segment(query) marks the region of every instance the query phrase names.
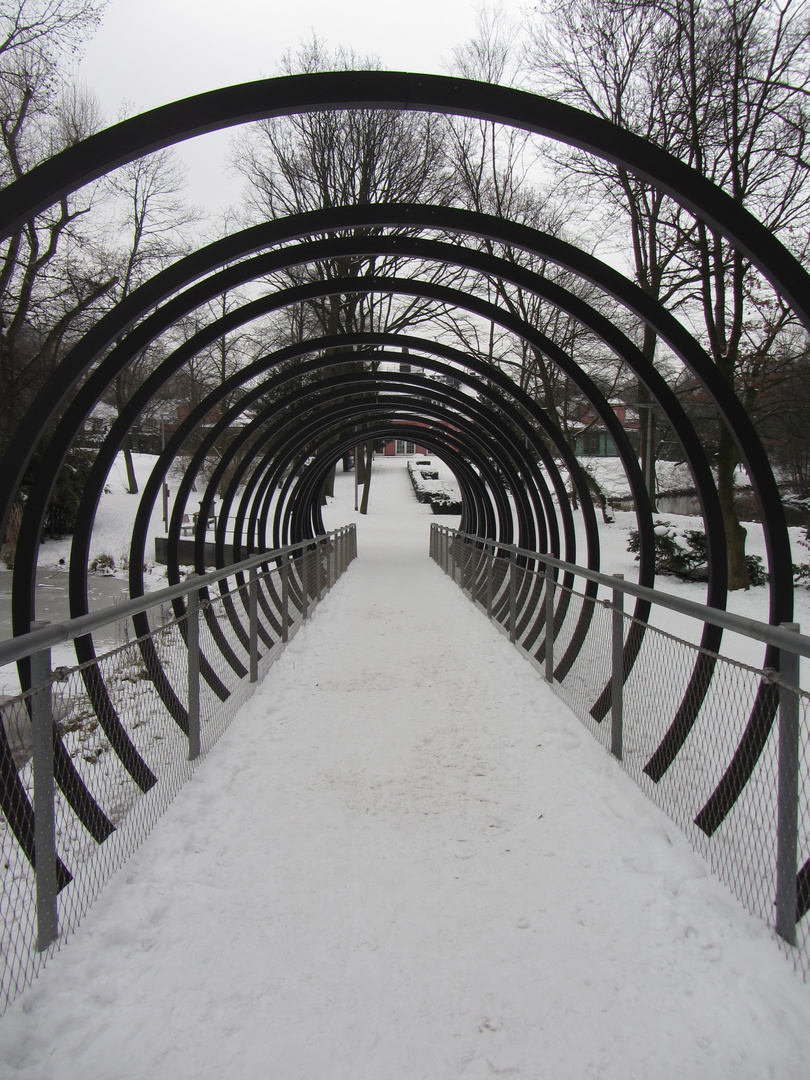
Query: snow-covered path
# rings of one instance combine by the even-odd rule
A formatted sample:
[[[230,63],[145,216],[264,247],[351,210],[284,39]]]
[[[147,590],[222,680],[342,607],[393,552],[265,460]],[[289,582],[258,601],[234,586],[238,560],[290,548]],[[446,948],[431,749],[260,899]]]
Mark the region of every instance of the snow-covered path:
[[[404,467],[384,462],[374,477],[372,516],[360,522],[359,558],[297,637],[142,847],[105,891],[75,936],[0,1023],[0,1074],[58,1080],[256,1078],[279,1080],[440,1080],[447,1077],[604,1078],[805,1078],[810,1071],[810,995],[760,923],[746,915],[672,826],[643,796],[513,649],[426,557],[429,513],[412,500]],[[335,524],[352,519],[350,477],[338,477],[344,486],[330,511]]]

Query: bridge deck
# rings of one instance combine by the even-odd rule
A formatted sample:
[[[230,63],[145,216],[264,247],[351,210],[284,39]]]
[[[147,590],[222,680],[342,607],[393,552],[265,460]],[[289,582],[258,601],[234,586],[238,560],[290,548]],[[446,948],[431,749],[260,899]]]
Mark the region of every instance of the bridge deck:
[[[28,1077],[256,1077],[383,1080],[452,1077],[712,1077],[807,1076],[809,995],[757,920],[749,918],[688,847],[527,665],[426,557],[430,513],[413,502],[402,465],[384,462],[373,479],[373,515],[360,522],[360,557],[290,647],[141,849],[106,890],[74,938],[0,1023],[0,1063]],[[351,477],[342,475],[334,519],[351,520]]]

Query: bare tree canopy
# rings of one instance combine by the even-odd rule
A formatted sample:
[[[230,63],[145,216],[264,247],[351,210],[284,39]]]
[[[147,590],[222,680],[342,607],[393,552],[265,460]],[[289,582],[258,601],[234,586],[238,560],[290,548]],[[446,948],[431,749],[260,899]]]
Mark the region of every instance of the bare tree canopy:
[[[5,444],[12,421],[55,366],[64,342],[115,284],[115,272],[94,258],[87,218],[96,190],[61,199],[53,208],[33,219],[4,245],[0,258],[0,445]],[[0,184],[14,182],[37,163],[82,140],[100,126],[100,110],[91,94],[68,83],[65,71],[67,54],[75,53],[97,23],[104,5],[94,0],[21,0],[3,6],[0,20]]]
[[[533,24],[530,57],[535,85],[544,92],[601,115],[662,146],[700,171],[758,217],[800,258],[807,258],[810,242],[810,9],[806,0],[623,0],[604,5],[593,0],[575,0],[565,4],[550,2]],[[702,321],[705,347],[750,412],[757,413],[762,385],[775,378],[789,354],[780,346],[793,321],[792,312],[762,281],[746,258],[706,225],[627,172],[580,155],[572,159],[577,178],[587,180],[629,238],[637,282],[650,296],[680,306],[689,319]],[[717,421],[715,442],[718,485],[727,531],[731,586],[746,587],[745,534],[734,505],[734,472],[741,458],[727,427]],[[657,342],[648,327],[643,348],[651,358]]]
[[[233,165],[246,177],[245,213],[250,221],[284,216],[315,209],[383,202],[449,203],[455,186],[447,165],[447,124],[443,117],[383,110],[347,110],[334,112],[315,112],[261,122],[234,142]],[[437,305],[422,298],[395,298],[391,295],[347,291],[309,301],[302,312],[288,313],[283,332],[295,336],[317,328],[320,333],[334,335],[363,331],[397,331],[432,319]],[[355,257],[314,262],[283,274],[283,281],[355,279],[397,272],[413,272],[400,259]],[[283,60],[281,74],[355,68],[378,69],[379,61],[343,50],[332,53],[314,36],[294,54],[288,53]],[[362,511],[367,509],[370,471],[366,469]],[[434,267],[427,271],[431,276],[444,272]],[[370,460],[371,450],[368,446],[365,459]]]

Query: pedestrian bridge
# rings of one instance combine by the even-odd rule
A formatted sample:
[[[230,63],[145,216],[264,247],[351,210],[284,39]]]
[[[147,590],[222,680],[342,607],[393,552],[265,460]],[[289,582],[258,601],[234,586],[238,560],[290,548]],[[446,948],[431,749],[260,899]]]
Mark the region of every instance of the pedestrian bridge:
[[[807,972],[806,917],[810,904],[805,699],[798,689],[797,660],[810,646],[793,624],[792,558],[784,511],[766,453],[743,406],[684,323],[615,270],[568,243],[524,224],[453,206],[378,203],[325,208],[282,218],[217,239],[156,274],[107,313],[69,350],[10,440],[0,473],[0,508],[16,534],[12,639],[1,656],[19,661],[22,719],[39,732],[40,796],[30,766],[13,754],[5,725],[0,733],[0,791],[12,892],[6,903],[23,958],[3,985],[7,999],[29,980],[62,926],[73,926],[93,895],[176,792],[187,771],[355,557],[354,509],[329,523],[323,502],[336,461],[385,439],[401,439],[427,446],[452,469],[462,496],[460,520],[432,530],[428,548],[435,563],[538,669],[642,787],[680,826],[742,901],[777,930],[798,965]],[[558,366],[614,441],[632,494],[639,538],[638,584],[610,579],[587,475],[562,434],[538,403],[494,364],[446,344],[428,318],[419,333],[347,327],[274,348],[214,387],[169,436],[139,501],[128,556],[133,643],[114,662],[95,654],[87,575],[93,523],[110,466],[136,420],[176,373],[223,336],[289,307],[380,294],[499,327]],[[13,237],[33,215],[107,172],[150,151],[214,129],[312,110],[358,108],[432,111],[510,125],[584,148],[656,185],[745,254],[808,327],[809,278],[794,258],[748,213],[689,167],[613,125],[523,92],[456,79],[384,72],[344,72],[290,77],[219,90],[122,122],[36,168],[0,194],[0,237]],[[656,594],[654,517],[637,453],[609,400],[564,346],[492,296],[485,283],[506,282],[571,317],[643,383],[657,417],[678,442],[701,504],[709,553],[705,604],[678,608],[701,626],[692,644],[665,637],[650,626]],[[143,381],[105,435],[86,484],[69,563],[70,626],[38,629],[35,593],[37,555],[50,496],[67,454],[97,403],[137,355],[192,312],[247,284],[248,298],[172,350]],[[742,627],[725,611],[728,588],[726,525],[712,468],[701,440],[665,378],[624,331],[627,317],[650,327],[695,380],[731,433],[751,482],[767,544],[768,624]],[[161,627],[143,594],[149,524],[173,467],[182,473],[165,529],[171,615]],[[727,632],[746,631],[762,643],[761,664],[748,670],[719,659]],[[611,322],[600,305],[534,269],[538,262],[555,265],[602,294],[624,315]],[[79,673],[49,673],[46,651],[62,634],[74,640]],[[196,580],[181,580],[180,544],[192,542]],[[438,284],[429,267],[448,266],[467,287]],[[334,277],[300,271],[330,259],[341,271]],[[362,277],[342,272],[360,260],[375,267]],[[185,521],[196,485],[197,524]],[[163,733],[143,730],[156,709]],[[36,454],[37,472],[22,484]]]
[[[137,726],[146,709],[126,714],[125,723],[160,779],[83,867],[72,853],[74,880],[60,895],[60,913],[79,889],[94,891],[127,846],[150,834],[111,879],[76,933],[0,1023],[0,1060],[10,1073],[169,1078],[226,1074],[291,1076],[375,1077],[525,1075],[586,1076],[591,1069],[618,1080],[643,1069],[714,1080],[720,1057],[748,1076],[769,1070],[799,1077],[806,1048],[806,988],[791,972],[762,924],[748,916],[679,831],[629,779],[637,733],[629,707],[623,763],[591,735],[499,628],[427,557],[432,513],[415,502],[403,463],[384,461],[375,470],[370,515],[358,520],[358,556],[292,640],[208,755],[187,763],[187,740],[177,728]],[[353,515],[353,476],[339,474],[327,526]],[[77,755],[83,775],[98,777],[106,756],[94,765]],[[571,1039],[571,1017],[581,1017],[582,1032]],[[213,723],[203,705],[203,744]],[[103,740],[83,743],[91,757]]]

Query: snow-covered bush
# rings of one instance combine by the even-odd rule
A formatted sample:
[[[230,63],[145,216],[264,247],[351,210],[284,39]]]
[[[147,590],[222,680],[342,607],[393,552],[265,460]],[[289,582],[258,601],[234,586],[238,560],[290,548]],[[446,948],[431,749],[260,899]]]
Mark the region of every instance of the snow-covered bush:
[[[657,574],[671,574],[684,580],[701,581],[708,579],[708,547],[705,534],[702,530],[688,529],[679,529],[668,521],[656,520],[654,524],[655,570]],[[760,556],[746,555],[750,585],[757,586],[766,584],[768,579]],[[627,550],[635,554],[637,561],[640,556],[640,538],[637,530],[631,530]]]
[[[430,504],[434,514],[456,514],[461,512],[460,494],[456,485],[452,480],[446,481],[439,479],[439,469],[432,466],[431,461],[426,459],[408,460],[408,470],[417,500],[421,503]]]
[[[97,573],[108,576],[113,574],[116,568],[115,560],[112,555],[105,553],[99,553],[90,564],[89,569],[91,573]]]

